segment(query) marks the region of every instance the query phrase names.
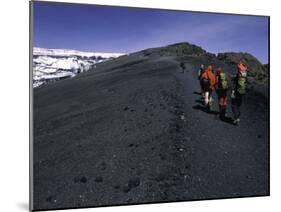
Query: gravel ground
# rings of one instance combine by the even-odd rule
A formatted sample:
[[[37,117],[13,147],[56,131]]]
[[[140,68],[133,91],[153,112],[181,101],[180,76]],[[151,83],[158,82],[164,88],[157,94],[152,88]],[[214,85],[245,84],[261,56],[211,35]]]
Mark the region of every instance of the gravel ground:
[[[148,56],[141,54],[133,54],[100,64],[93,71],[81,74],[75,78],[64,80],[34,89],[34,201],[33,208],[37,210],[130,204],[175,201],[269,195],[269,164],[268,97],[252,90],[246,96],[242,110],[241,124],[237,126],[221,121],[216,113],[217,107],[214,101],[213,113],[206,113],[202,107],[199,93],[199,86],[196,74],[200,63],[210,61],[191,57],[184,58]],[[179,58],[186,62],[186,69],[183,74],[179,65]]]

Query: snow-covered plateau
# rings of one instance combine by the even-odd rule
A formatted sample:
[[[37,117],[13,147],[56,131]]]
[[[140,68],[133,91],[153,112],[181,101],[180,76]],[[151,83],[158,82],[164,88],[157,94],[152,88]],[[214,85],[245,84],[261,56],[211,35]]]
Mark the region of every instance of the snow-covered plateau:
[[[50,49],[34,47],[33,50],[33,87],[37,87],[47,83],[53,82],[62,79],[73,77],[80,73],[87,71],[92,68],[96,64],[102,62],[106,60],[118,57],[124,54],[119,53],[108,53],[86,52],[78,51],[74,50],[60,49]]]

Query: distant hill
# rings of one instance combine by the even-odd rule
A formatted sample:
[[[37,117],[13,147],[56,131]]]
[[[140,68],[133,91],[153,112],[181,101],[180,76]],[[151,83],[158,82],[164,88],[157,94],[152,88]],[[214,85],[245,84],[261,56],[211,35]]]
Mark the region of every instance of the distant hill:
[[[210,53],[198,46],[191,44],[187,42],[182,42],[162,47],[146,49],[139,52],[133,53],[133,55],[140,55],[153,58],[158,57],[173,57],[175,61],[185,62],[187,67],[197,66],[198,68],[200,64],[208,65],[209,64],[213,65],[214,69],[221,67],[230,75],[234,75],[236,72],[236,64],[243,58],[247,61],[248,65],[248,83],[250,87],[261,86],[265,86],[265,91],[267,88],[269,73],[268,65],[264,65],[256,58],[252,55],[248,53],[236,52],[229,52],[214,54]]]
[[[205,50],[198,46],[192,44],[186,43],[188,42],[184,42],[182,43],[178,43],[170,45],[163,47],[147,49],[140,52],[143,53],[144,53],[145,56],[154,55],[152,54],[157,54],[161,56],[182,56],[186,55],[193,56],[201,56],[207,54],[207,53]]]

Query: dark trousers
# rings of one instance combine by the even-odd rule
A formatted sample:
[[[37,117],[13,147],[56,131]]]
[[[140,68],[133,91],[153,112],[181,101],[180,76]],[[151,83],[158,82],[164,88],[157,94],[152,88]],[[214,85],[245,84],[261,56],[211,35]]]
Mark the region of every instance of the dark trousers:
[[[240,117],[241,113],[240,109],[242,104],[243,98],[243,96],[238,94],[236,94],[234,99],[233,97],[232,100],[232,111],[235,119],[241,118]]]
[[[219,90],[218,88],[217,92],[218,98],[219,110],[221,119],[222,118],[224,118],[226,113],[227,103],[227,90]]]

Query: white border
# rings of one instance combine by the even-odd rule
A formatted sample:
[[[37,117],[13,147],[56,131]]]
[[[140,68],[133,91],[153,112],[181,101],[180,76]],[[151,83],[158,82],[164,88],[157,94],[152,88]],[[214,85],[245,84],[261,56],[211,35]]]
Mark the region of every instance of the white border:
[[[1,211],[27,211],[29,191],[28,185],[29,179],[28,165],[29,139],[29,102],[28,98],[29,90],[29,78],[28,74],[29,60],[29,4],[27,0],[11,0],[1,2],[0,13],[1,32],[0,35],[0,67],[1,71],[0,80],[0,92],[1,96],[0,111],[0,143],[1,141],[0,164],[1,169],[0,176],[0,207]],[[246,14],[267,15],[271,15],[271,128],[271,197],[266,197],[220,200],[188,202],[130,206],[112,207],[89,209],[76,209],[76,211],[129,211],[133,210],[137,212],[145,210],[150,211],[160,210],[165,212],[173,210],[198,212],[203,211],[229,212],[246,210],[258,212],[261,211],[277,211],[281,209],[279,200],[281,191],[280,180],[281,178],[279,164],[280,159],[281,143],[278,131],[280,129],[278,125],[280,121],[280,99],[279,95],[281,72],[278,62],[280,61],[280,41],[281,37],[279,20],[281,20],[279,2],[275,0],[224,0],[175,0],[171,1],[161,0],[133,0],[66,0],[70,2],[128,6],[199,11],[220,12]]]

